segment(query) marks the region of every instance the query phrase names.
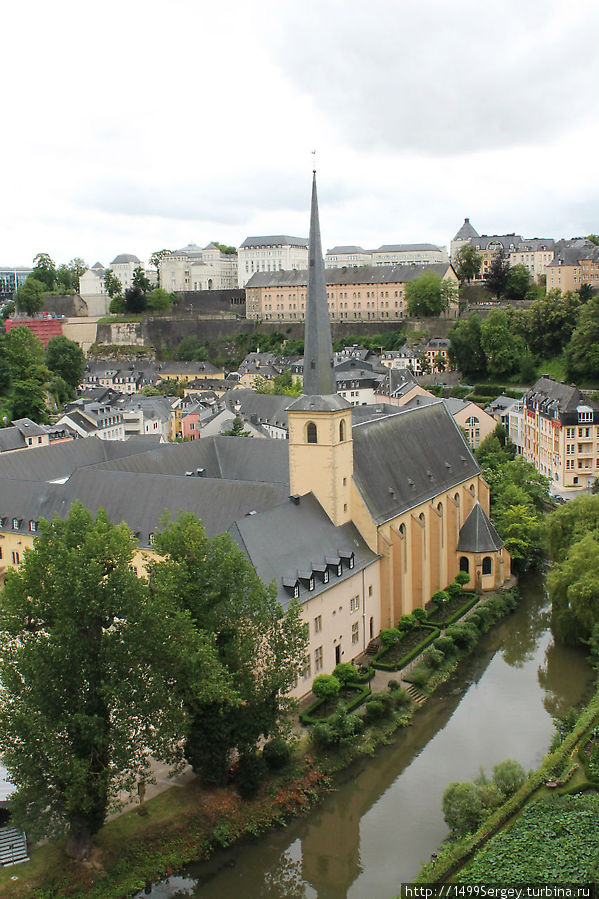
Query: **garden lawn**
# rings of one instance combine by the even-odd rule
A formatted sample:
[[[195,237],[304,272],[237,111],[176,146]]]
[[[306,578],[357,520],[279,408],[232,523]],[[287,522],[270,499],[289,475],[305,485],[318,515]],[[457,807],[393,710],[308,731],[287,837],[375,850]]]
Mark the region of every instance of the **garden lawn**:
[[[415,628],[405,635],[398,643],[394,644],[386,651],[380,655],[379,660],[387,664],[397,664],[404,656],[421,643],[428,637],[432,635],[433,631],[429,628]]]
[[[510,827],[491,838],[477,854],[473,862],[459,871],[454,880],[460,883],[480,883],[497,884],[513,882],[532,883],[586,883],[595,881],[599,867],[599,829],[597,823],[599,812],[599,797],[595,794],[551,798],[529,804]]]
[[[457,596],[452,597],[437,610],[434,605],[429,603],[427,610],[429,613],[429,623],[442,628],[454,614],[464,607],[464,615],[468,608],[471,600],[476,598],[477,602],[479,598],[476,594],[468,593],[462,593]]]
[[[329,716],[338,711],[341,706],[356,699],[357,695],[363,691],[365,684],[350,686],[342,688],[338,696],[317,707],[312,711],[308,711],[311,718],[326,720]]]

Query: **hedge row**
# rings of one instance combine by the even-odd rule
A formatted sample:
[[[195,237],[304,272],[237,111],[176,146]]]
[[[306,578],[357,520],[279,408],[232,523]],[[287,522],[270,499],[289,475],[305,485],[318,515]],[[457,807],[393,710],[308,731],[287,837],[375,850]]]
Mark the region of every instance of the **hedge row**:
[[[299,714],[299,720],[305,726],[321,723],[326,723],[331,716],[314,718],[314,712],[328,701],[325,697],[318,699]],[[352,684],[348,684],[346,689],[355,690],[356,696],[348,700],[343,700],[343,706],[346,711],[352,711],[360,705],[367,697],[371,692],[369,685]],[[331,715],[336,713],[332,711]]]
[[[469,835],[442,852],[437,858],[424,866],[415,879],[414,883],[442,883],[454,872],[465,865],[470,856],[477,850],[518,812],[537,789],[542,786],[552,770],[560,769],[586,732],[599,720],[599,689],[588,705],[581,714],[574,729],[555,751],[546,755],[539,769],[530,776],[520,790],[486,820],[476,833]],[[579,785],[573,792],[583,790],[585,785]]]
[[[464,615],[475,605],[479,602],[480,598],[479,594],[465,594],[470,598],[446,620],[441,622],[435,620],[433,616],[429,617],[430,624],[440,628],[444,628],[456,622]]]
[[[423,623],[422,627],[432,630],[430,635],[402,657],[400,658],[398,662],[393,664],[380,661],[381,657],[388,653],[392,647],[386,647],[378,652],[372,659],[372,666],[377,669],[385,671],[396,671],[400,670],[417,656],[436,639],[440,636],[440,631],[438,627],[434,627]]]

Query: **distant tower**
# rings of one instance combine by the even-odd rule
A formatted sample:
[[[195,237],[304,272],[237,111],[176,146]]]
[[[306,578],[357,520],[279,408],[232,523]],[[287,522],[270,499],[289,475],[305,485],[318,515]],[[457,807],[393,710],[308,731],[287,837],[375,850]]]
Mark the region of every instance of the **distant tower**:
[[[471,224],[470,219],[466,217],[463,224],[455,235],[451,242],[450,249],[450,258],[452,262],[454,261],[458,251],[464,244],[469,243],[472,238],[476,238],[480,236]]]
[[[334,363],[319,222],[315,172],[313,174],[305,327],[303,393],[288,409],[290,485],[291,494],[303,495],[312,491],[333,522],[338,525],[351,521],[350,498],[350,486],[353,470],[353,455],[351,405],[336,393]]]

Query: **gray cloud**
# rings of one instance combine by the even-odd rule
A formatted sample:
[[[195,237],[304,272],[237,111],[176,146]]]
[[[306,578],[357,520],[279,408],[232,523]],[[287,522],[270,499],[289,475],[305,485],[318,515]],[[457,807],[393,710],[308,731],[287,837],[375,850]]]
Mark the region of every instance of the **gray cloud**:
[[[435,155],[535,144],[557,136],[562,128],[596,117],[599,58],[596,47],[599,19],[599,5],[582,0],[571,6],[556,0],[505,0],[500,4],[483,4],[476,0],[455,0],[451,3],[372,0],[367,4],[339,3],[332,0],[306,0],[301,4],[283,6],[283,13],[273,16],[274,27],[262,37],[284,75],[299,89],[312,96],[317,107],[353,146],[425,152]]]

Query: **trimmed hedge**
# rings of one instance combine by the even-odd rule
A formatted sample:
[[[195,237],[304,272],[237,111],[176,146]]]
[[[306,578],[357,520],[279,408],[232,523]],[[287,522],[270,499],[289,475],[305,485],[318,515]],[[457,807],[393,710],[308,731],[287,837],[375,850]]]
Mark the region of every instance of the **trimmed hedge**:
[[[429,623],[439,628],[443,628],[456,622],[477,603],[478,603],[481,598],[478,594],[464,593],[468,598],[465,603],[445,620],[440,620],[436,617],[438,613],[436,612],[429,617]]]
[[[389,671],[396,671],[400,670],[417,656],[436,639],[440,636],[440,632],[439,628],[427,624],[422,626],[430,630],[430,634],[420,643],[402,657],[401,657],[397,663],[388,663],[380,660],[394,647],[387,647],[379,651],[372,659],[372,666],[378,670]]]
[[[343,703],[344,709],[348,712],[352,711],[356,708],[370,695],[371,691],[369,685],[349,684],[345,689],[355,691],[357,695],[351,699],[338,699],[338,703]],[[315,718],[313,713],[324,705],[328,700],[323,698],[317,700],[299,714],[299,720],[305,726],[313,725],[319,723],[327,723],[332,715],[338,711],[338,707],[329,716]]]

